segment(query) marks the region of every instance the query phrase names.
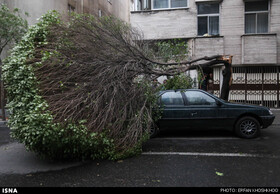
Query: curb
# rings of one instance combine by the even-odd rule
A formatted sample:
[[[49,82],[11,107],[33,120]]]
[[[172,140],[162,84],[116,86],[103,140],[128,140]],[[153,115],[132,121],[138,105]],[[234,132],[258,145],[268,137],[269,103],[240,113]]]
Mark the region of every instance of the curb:
[[[7,121],[0,121],[0,127],[7,127]]]

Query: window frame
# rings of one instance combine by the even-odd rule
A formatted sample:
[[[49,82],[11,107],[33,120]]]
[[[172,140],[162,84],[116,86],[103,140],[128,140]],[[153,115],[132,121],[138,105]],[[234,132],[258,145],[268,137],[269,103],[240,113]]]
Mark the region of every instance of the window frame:
[[[182,92],[182,94],[184,97],[186,102],[185,106],[189,107],[187,106],[202,107],[206,107],[204,106],[211,107],[216,107],[217,100],[212,96],[207,94],[208,93],[201,92],[203,91],[198,91],[194,90],[194,91],[191,90],[189,91]],[[209,98],[213,99],[215,103],[213,104],[208,105],[204,104],[197,105],[189,104],[189,102],[188,98],[186,94],[186,92],[195,92],[202,94],[204,94],[204,95],[209,97]]]
[[[76,10],[75,6],[74,6],[69,3],[68,2],[67,10],[68,8],[68,13],[70,16],[73,11],[75,14]]]
[[[207,17],[207,34],[210,36],[219,36],[220,34],[220,10],[221,10],[220,6],[221,6],[220,2],[213,2],[212,4],[218,3],[219,4],[218,8],[219,6],[219,13],[203,14],[199,14],[198,11],[198,4],[197,5],[197,36],[202,37],[203,37],[203,35],[199,35],[198,30],[198,18],[201,17]],[[215,16],[217,17],[218,16],[219,25],[218,26],[218,34],[214,35],[209,34],[210,30],[210,17],[215,17]],[[206,3],[204,1],[203,3],[199,3],[200,4]],[[210,3],[208,2],[207,2],[208,4]]]
[[[268,9],[263,11],[246,11],[245,6],[246,8],[246,0],[244,3],[244,34],[265,34],[270,33],[270,2],[271,1],[267,0],[268,4]],[[259,33],[257,32],[258,26],[258,14],[262,14],[263,13],[267,13],[268,15],[268,19],[267,30],[268,28],[267,32],[263,32]],[[246,15],[250,15],[248,14],[255,14],[255,32],[253,33],[246,33]],[[256,2],[258,2],[257,0]]]
[[[176,91],[178,92],[174,91],[167,91],[161,94],[159,99],[160,105],[160,106],[167,107],[179,107],[186,106],[186,100],[184,95],[182,91]],[[180,93],[183,100],[183,104],[181,105],[175,104],[171,105],[167,105],[163,103],[162,98],[163,95],[168,93],[172,93],[170,92],[178,93],[176,92]]]
[[[185,0],[187,1],[187,7],[176,7],[172,8],[171,5],[171,0],[168,0],[168,8],[154,8],[154,1],[156,0],[152,0],[151,3],[151,10],[165,10],[176,9],[180,9],[189,8],[189,0]]]

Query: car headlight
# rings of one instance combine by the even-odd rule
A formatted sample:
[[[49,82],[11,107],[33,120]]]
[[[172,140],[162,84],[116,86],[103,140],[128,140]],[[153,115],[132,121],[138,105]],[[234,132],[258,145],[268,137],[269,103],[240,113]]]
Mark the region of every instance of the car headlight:
[[[272,111],[270,110],[268,110],[269,114],[272,115],[273,115]]]

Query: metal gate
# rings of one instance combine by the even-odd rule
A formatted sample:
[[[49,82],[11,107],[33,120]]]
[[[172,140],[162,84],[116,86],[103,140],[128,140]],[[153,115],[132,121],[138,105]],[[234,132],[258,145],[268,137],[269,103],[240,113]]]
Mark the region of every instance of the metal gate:
[[[279,67],[275,66],[268,66],[266,67],[233,67],[233,82],[230,89],[229,101],[259,105],[267,106],[268,107],[275,108],[280,106],[279,101]],[[215,87],[216,90],[214,94],[219,95],[219,91],[220,87],[219,81],[221,76],[220,73],[220,68],[215,68],[213,72]]]

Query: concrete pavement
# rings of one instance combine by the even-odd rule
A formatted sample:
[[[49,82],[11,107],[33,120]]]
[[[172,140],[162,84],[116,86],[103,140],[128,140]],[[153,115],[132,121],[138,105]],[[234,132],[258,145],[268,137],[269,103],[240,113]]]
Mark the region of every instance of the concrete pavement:
[[[117,161],[95,160],[79,166],[62,170],[58,170],[25,174],[0,174],[0,187],[89,187],[259,187],[279,187],[280,173],[279,163],[280,149],[279,138],[280,140],[280,133],[279,126],[274,125],[264,130],[261,137],[252,140],[242,139],[229,134],[219,133],[208,133],[206,134],[186,132],[177,137],[158,137],[150,140],[143,145],[143,154],[138,156]]]
[[[274,119],[273,125],[280,125],[280,109],[271,109],[271,110],[275,116],[275,121]]]
[[[34,153],[26,151],[23,145],[16,142],[11,139],[9,135],[9,129],[6,127],[4,122],[0,122],[0,175],[7,174],[27,174],[32,173],[52,171],[70,168],[71,167],[78,166],[84,164],[83,162],[54,162],[46,160],[43,160],[37,157]],[[272,112],[275,114],[276,118],[273,124],[275,126],[280,125],[280,109],[272,109]]]
[[[15,142],[1,146],[0,149],[0,174],[27,174],[32,173],[52,171],[64,169],[76,166],[83,164],[83,162],[62,162],[46,160],[41,159],[34,154],[34,153],[26,151],[26,150],[24,146],[25,145]]]
[[[55,161],[55,162],[48,160],[44,160],[38,157],[32,152],[27,151],[24,146],[24,145],[17,142],[10,138],[10,129],[6,126],[6,122],[0,121],[0,174],[26,174],[40,172],[44,172],[58,170],[65,169],[83,164],[85,162],[59,162]]]

